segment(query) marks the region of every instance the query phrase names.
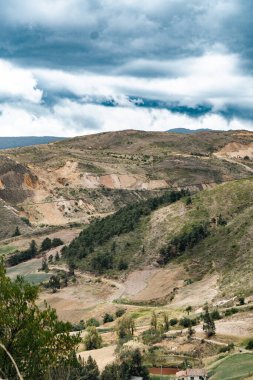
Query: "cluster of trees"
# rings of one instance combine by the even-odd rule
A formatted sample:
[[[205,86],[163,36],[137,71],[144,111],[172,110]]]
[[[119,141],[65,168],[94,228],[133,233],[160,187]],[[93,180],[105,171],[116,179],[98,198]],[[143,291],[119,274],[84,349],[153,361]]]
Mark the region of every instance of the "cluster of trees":
[[[130,315],[125,315],[121,318],[120,318],[118,322],[116,327],[116,331],[119,341],[121,342],[129,340],[133,338],[135,330],[135,322],[132,316]]]
[[[44,252],[48,250],[64,244],[62,240],[58,238],[55,238],[52,240],[46,237],[43,241],[39,250],[35,241],[33,239],[31,242],[28,249],[27,249],[23,251],[19,251],[14,253],[7,258],[6,263],[9,266],[14,266],[31,259],[36,257],[40,252]],[[44,265],[44,270],[48,267]],[[18,236],[16,231],[15,230],[16,235],[14,236]],[[57,258],[58,260],[59,258],[59,253]]]
[[[93,252],[96,246],[102,245],[104,243],[115,236],[134,230],[142,217],[150,214],[154,210],[162,205],[166,205],[175,202],[189,193],[186,191],[170,191],[161,196],[134,204],[129,205],[121,209],[114,214],[101,219],[97,219],[81,232],[79,236],[73,240],[69,247],[65,247],[62,251],[63,255],[68,259],[73,258],[78,261],[84,258]],[[92,268],[100,268],[104,266],[109,269],[112,265],[112,258],[108,256],[108,252],[103,255],[98,255],[92,263]]]
[[[188,249],[192,248],[202,240],[206,238],[210,234],[209,227],[209,223],[201,223],[191,226],[190,230],[188,230],[175,237],[171,240],[167,246],[161,248],[160,252],[160,256],[158,260],[159,264],[164,265],[174,258],[180,255]]]
[[[41,312],[36,303],[38,295],[38,288],[25,282],[22,278],[18,277],[15,281],[11,281],[7,276],[3,264],[0,263],[0,366],[1,378],[15,379],[19,377],[18,373],[20,373],[24,379],[50,379],[49,374],[59,371],[60,367],[78,369],[79,364],[76,358],[76,349],[81,340],[79,335],[70,335],[71,328],[70,324],[59,321],[54,310],[46,306]]]
[[[143,365],[142,355],[139,349],[132,350],[126,349],[119,354],[118,359],[113,363],[106,366],[104,370],[100,373],[96,361],[89,356],[87,362],[82,362],[80,359],[80,366],[78,370],[72,371],[68,378],[72,380],[82,379],[83,380],[129,380],[135,377],[140,377],[144,380],[150,380],[148,370],[145,365]],[[63,379],[67,378],[65,373],[65,378],[58,375],[58,379]]]
[[[13,266],[18,265],[18,264],[29,260],[35,257],[38,253],[38,249],[35,241],[33,240],[32,240],[28,249],[24,251],[14,253],[7,258],[6,263],[9,266]]]
[[[51,240],[51,239],[47,237],[42,241],[40,251],[43,252],[47,251],[53,248],[55,248],[64,244],[64,242],[59,238],[55,238]]]
[[[134,377],[140,377],[144,380],[149,380],[150,378],[149,373],[147,367],[143,363],[142,356],[139,349],[132,350],[126,349],[122,350],[117,361],[115,363],[107,365],[101,375],[101,380],[129,380]]]

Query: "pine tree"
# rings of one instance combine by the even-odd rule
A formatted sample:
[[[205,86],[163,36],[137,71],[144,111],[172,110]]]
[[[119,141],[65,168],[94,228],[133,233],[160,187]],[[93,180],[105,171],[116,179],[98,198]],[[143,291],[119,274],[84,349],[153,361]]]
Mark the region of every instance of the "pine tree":
[[[100,374],[99,375],[99,370],[96,362],[90,355],[87,360],[87,362],[85,362],[83,366],[81,379],[84,380],[99,380]]]
[[[13,237],[16,237],[21,235],[21,233],[18,226],[17,226],[13,234]]]
[[[169,319],[168,318],[168,314],[164,312],[163,315],[163,327],[165,332],[169,331],[170,327]]]
[[[212,317],[209,312],[208,306],[206,306],[205,309],[205,313],[203,319],[203,331],[205,332],[206,336],[206,337],[210,337],[214,335],[216,330],[215,323]]]

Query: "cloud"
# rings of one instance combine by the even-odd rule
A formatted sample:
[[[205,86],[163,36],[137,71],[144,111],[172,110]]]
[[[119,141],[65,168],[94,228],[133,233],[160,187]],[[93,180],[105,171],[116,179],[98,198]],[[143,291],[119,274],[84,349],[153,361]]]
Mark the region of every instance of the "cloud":
[[[36,133],[49,134],[72,135],[113,128],[139,128],[156,130],[179,126],[201,127],[213,124],[212,128],[251,128],[253,98],[252,5],[250,0],[138,0],[53,0],[9,0],[5,2],[0,1],[0,105],[2,112],[0,116],[1,135],[4,126],[13,127],[19,133],[28,133],[34,129]]]
[[[247,74],[242,73],[240,58],[234,54],[211,52],[199,57],[164,61],[164,62],[153,61],[132,63],[132,67],[138,67],[147,65],[157,72],[163,71],[163,77],[141,77],[130,75],[100,75],[87,72],[69,72],[58,70],[34,70],[33,74],[37,79],[41,87],[46,91],[59,93],[60,92],[68,92],[79,97],[108,97],[126,99],[127,96],[132,96],[168,102],[176,102],[180,104],[195,107],[200,104],[211,104],[217,111],[232,105],[239,105],[246,108],[253,106],[253,77]]]
[[[0,60],[0,97],[9,98],[19,98],[30,101],[36,103],[40,102],[42,95],[42,91],[37,88],[37,84],[36,80],[30,71],[20,68],[9,63],[3,60]]]
[[[5,104],[0,105],[0,136],[50,135],[65,136],[69,137],[79,135],[90,134],[96,132],[104,132],[128,129],[133,129],[155,131],[165,131],[171,128],[189,128],[193,129],[204,128],[208,128],[217,130],[240,129],[246,129],[253,130],[253,122],[234,118],[229,121],[222,116],[214,113],[209,114],[195,118],[190,117],[184,114],[174,113],[168,110],[162,109],[131,107],[108,107],[96,104],[81,104],[67,99],[63,99],[49,110],[42,105],[37,105],[32,109]]]

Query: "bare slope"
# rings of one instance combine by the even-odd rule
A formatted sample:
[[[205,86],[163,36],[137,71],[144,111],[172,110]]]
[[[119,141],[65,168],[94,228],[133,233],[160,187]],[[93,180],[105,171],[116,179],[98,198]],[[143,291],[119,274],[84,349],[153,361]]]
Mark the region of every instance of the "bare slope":
[[[86,223],[93,217],[115,211],[120,207],[141,198],[145,199],[151,196],[153,191],[173,186],[179,187],[193,185],[197,188],[201,189],[223,181],[227,181],[252,175],[252,166],[249,148],[253,142],[253,133],[243,131],[235,132],[206,132],[190,135],[185,135],[173,133],[131,131],[104,133],[70,139],[46,145],[19,148],[0,152],[0,197],[10,203],[30,219],[33,224],[37,225],[41,224],[60,225],[75,221],[81,221]],[[223,152],[233,146],[232,159]],[[234,152],[238,148],[238,153]]]

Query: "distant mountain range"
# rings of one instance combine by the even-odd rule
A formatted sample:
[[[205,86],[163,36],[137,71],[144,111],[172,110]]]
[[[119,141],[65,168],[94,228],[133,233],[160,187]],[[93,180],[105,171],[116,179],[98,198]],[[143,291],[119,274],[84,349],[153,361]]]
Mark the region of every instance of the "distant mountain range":
[[[208,129],[198,129],[194,130],[185,128],[174,128],[169,130],[166,132],[170,132],[184,134],[194,134],[202,132],[210,132],[214,130]]]
[[[62,137],[44,136],[39,137],[33,136],[26,136],[24,137],[0,137],[0,149],[4,149],[20,147],[28,146],[45,144],[57,141],[60,141],[66,139]]]

